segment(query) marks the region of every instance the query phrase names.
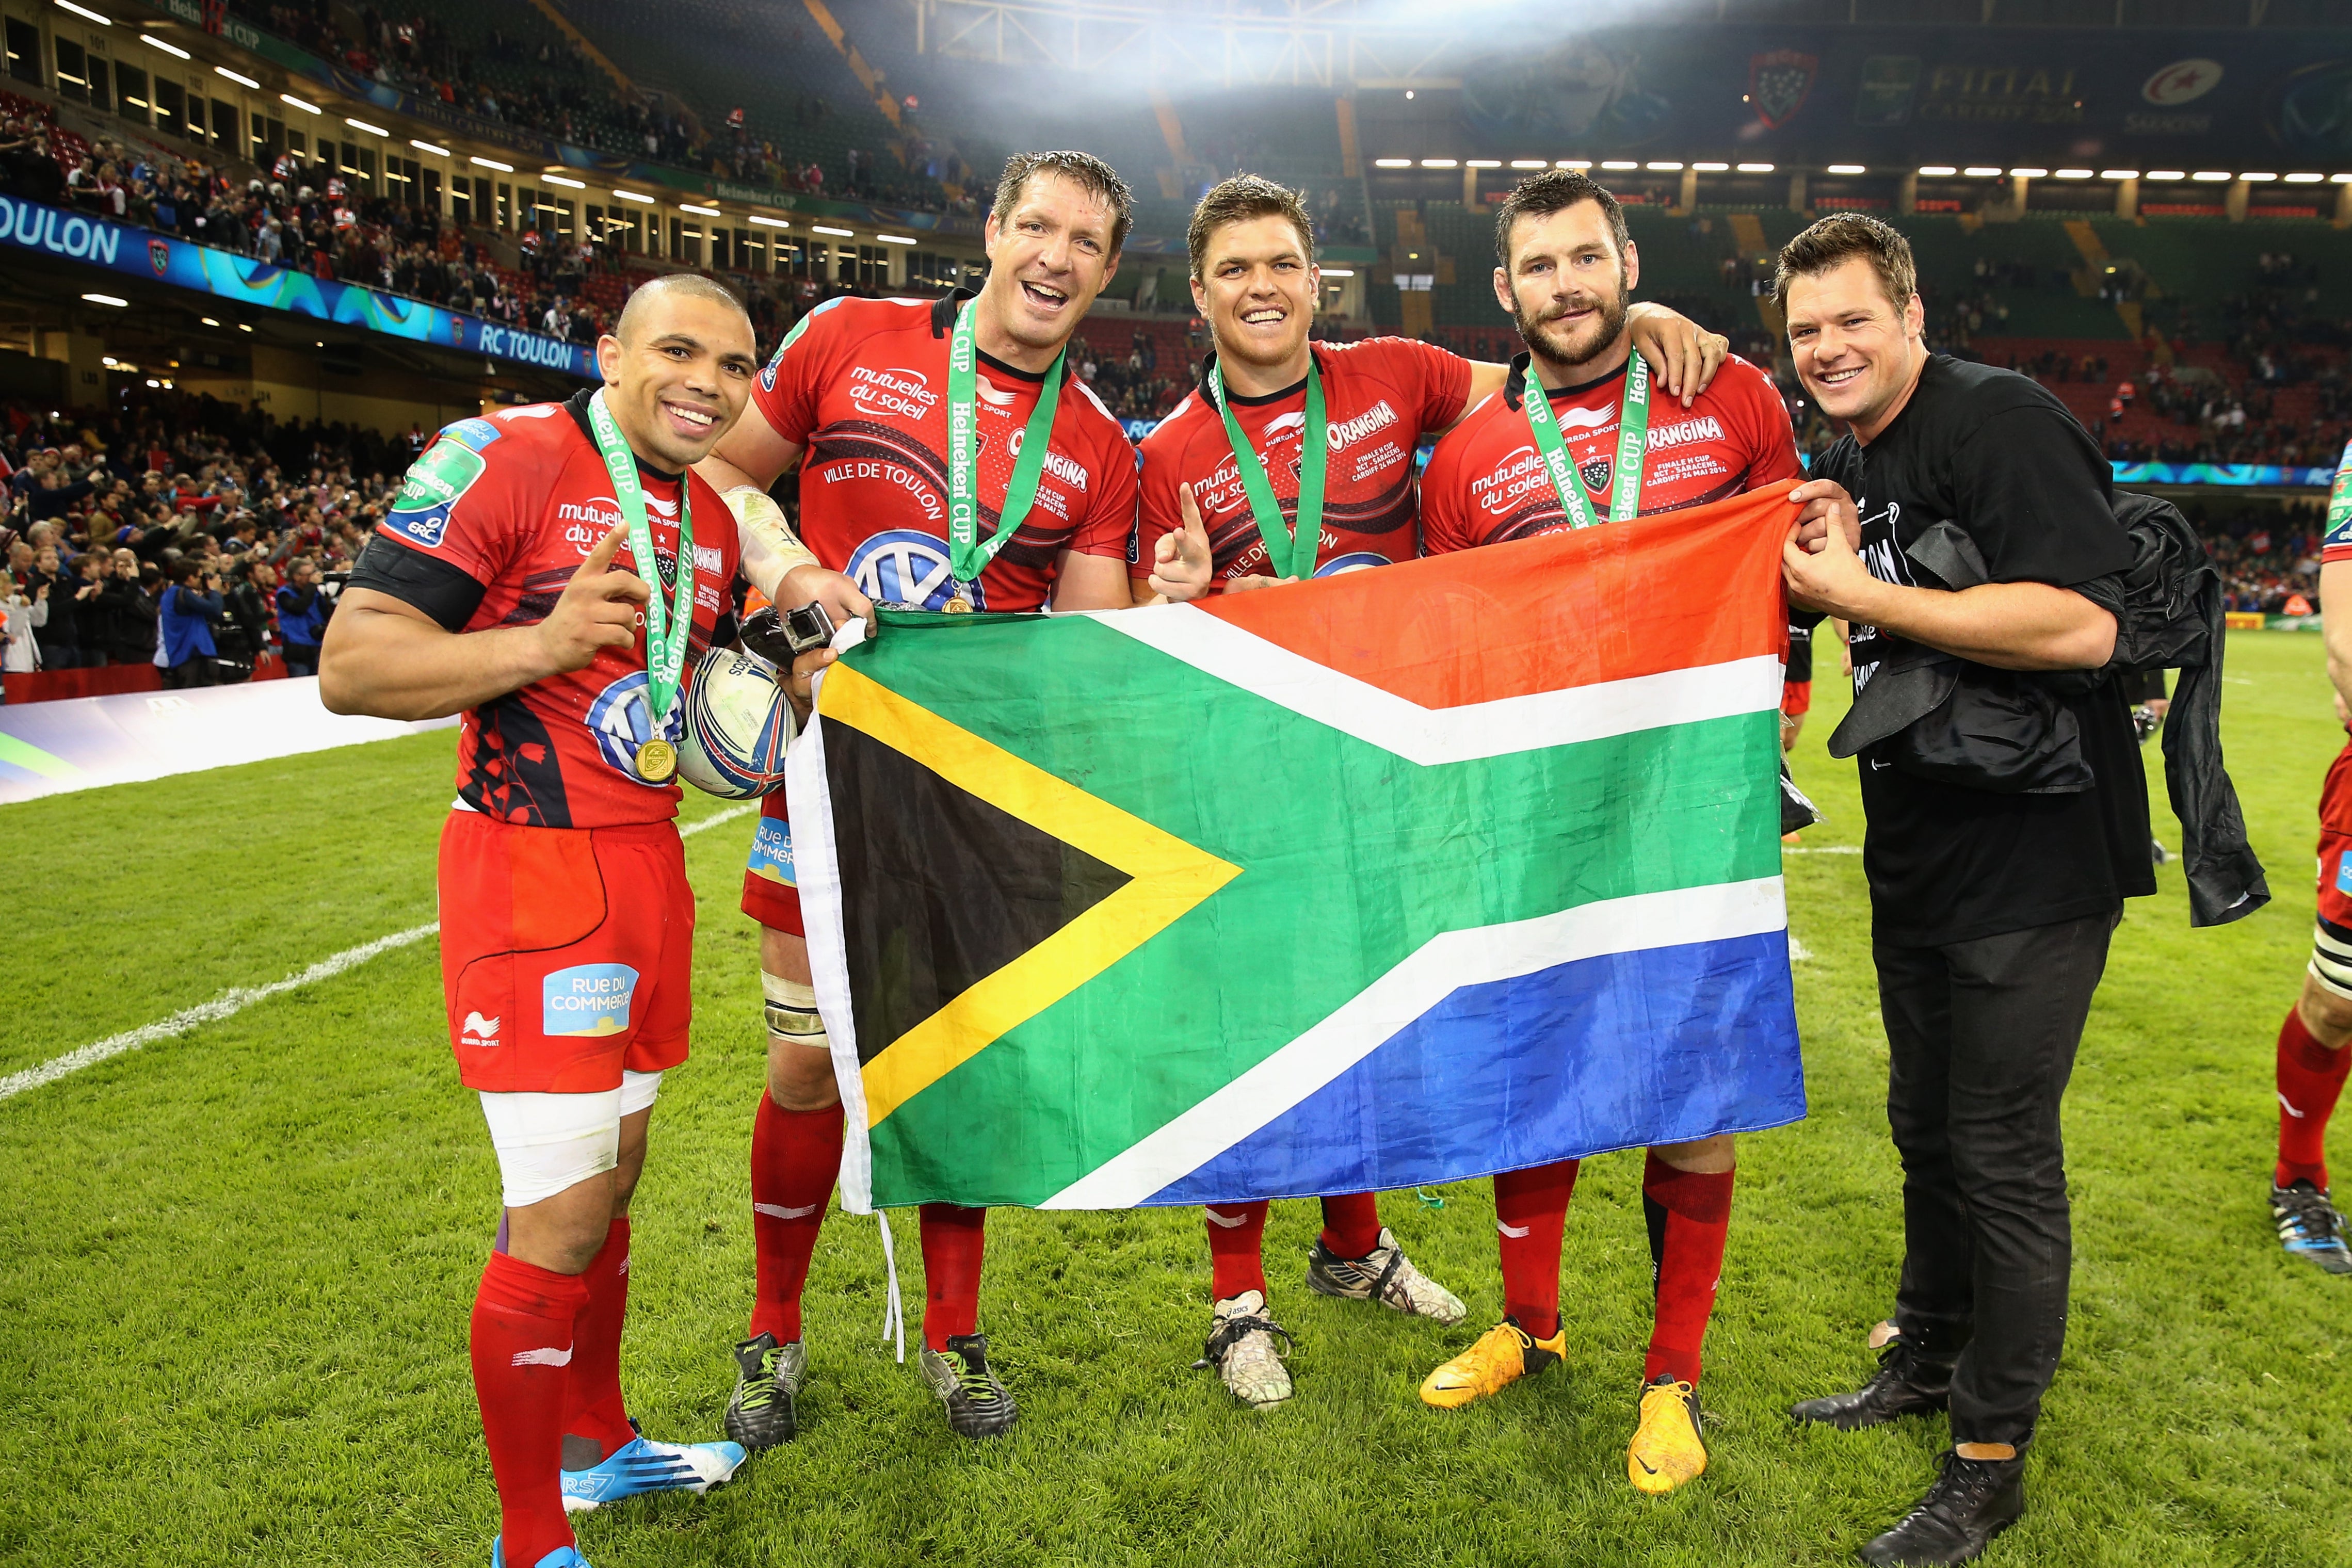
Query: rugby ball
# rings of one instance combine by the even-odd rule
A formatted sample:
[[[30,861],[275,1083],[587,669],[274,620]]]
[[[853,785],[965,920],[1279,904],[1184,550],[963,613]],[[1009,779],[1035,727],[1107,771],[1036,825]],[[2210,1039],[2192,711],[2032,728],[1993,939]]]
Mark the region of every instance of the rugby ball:
[[[783,781],[787,747],[796,733],[795,715],[783,689],[784,676],[768,661],[742,650],[713,650],[696,668],[686,694],[678,760],[679,776],[687,782],[709,794],[727,799],[754,799],[774,790]]]

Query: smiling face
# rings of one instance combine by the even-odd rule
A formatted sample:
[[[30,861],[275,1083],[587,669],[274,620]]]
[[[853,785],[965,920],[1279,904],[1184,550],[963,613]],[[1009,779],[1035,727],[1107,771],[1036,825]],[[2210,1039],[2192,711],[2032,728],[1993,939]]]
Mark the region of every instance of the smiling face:
[[[980,299],[997,335],[1040,363],[1022,367],[1038,370],[1065,343],[1117,269],[1117,256],[1111,246],[1116,213],[1108,201],[1073,180],[1045,169],[1030,176],[1009,213],[992,212],[983,232],[991,269]]]
[[[630,303],[615,335],[599,339],[597,349],[607,405],[636,455],[666,471],[680,472],[706,456],[745,408],[757,371],[755,340],[747,315],[733,302],[681,288],[646,285]]]
[[[1631,290],[1639,277],[1638,252],[1629,241],[1620,256],[1606,214],[1597,203],[1586,199],[1548,214],[1522,215],[1514,222],[1509,243],[1510,267],[1495,270],[1496,298],[1510,313],[1532,353],[1556,370],[1568,371],[1589,364],[1615,347],[1625,329]]]
[[[1795,276],[1787,280],[1787,325],[1794,366],[1823,413],[1852,424],[1862,441],[1873,440],[1906,402],[1925,362],[1923,307],[1916,292],[1898,308],[1867,256],[1855,256],[1819,273]]]
[[[1201,276],[1191,282],[1194,303],[1210,323],[1219,358],[1269,369],[1284,367],[1302,355],[1319,292],[1319,271],[1309,262],[1307,243],[1293,222],[1279,214],[1270,214],[1218,226],[1206,238]]]

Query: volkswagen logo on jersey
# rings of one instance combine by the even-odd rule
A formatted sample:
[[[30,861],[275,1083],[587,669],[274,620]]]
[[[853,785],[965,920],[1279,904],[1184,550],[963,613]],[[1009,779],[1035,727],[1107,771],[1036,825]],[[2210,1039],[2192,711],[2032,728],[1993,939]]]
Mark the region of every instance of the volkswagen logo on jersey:
[[[1388,565],[1390,560],[1385,557],[1373,552],[1357,551],[1336,557],[1318,567],[1313,575],[1318,579],[1336,575],[1342,572]]]
[[[852,551],[846,573],[868,597],[877,601],[916,605],[929,610],[942,610],[952,594],[953,580],[945,541],[918,529],[888,529],[869,537]],[[974,582],[971,592],[975,609],[987,610],[984,582]]]
[[[637,752],[646,741],[654,737],[649,719],[646,671],[636,670],[606,685],[591,705],[584,723],[596,739],[604,762],[632,782],[649,789],[668,788],[668,781],[650,782],[641,778],[635,768]],[[660,737],[675,744],[682,738],[685,704],[674,703]]]

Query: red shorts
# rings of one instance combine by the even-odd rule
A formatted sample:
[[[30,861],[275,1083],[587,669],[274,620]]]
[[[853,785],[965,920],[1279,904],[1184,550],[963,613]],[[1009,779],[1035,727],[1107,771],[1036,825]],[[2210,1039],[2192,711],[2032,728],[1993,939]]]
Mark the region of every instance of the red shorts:
[[[685,874],[681,841],[670,821],[578,831],[518,826],[470,810],[455,810],[446,822],[440,848],[438,883],[445,999],[461,1081],[471,1089],[492,1092],[595,1092],[619,1088],[623,1071],[655,1072],[677,1065],[688,1057],[695,902]]]
[[[2323,921],[2340,929],[2352,931],[2352,745],[2347,745],[2333,762],[2325,779],[2319,809],[2317,914]]]
[[[761,799],[761,817],[751,849],[740,904],[742,912],[764,926],[805,936],[786,809],[786,792],[779,788]]]
[[[1801,716],[1810,712],[1811,682],[1785,681],[1780,709],[1784,716],[1792,718]]]

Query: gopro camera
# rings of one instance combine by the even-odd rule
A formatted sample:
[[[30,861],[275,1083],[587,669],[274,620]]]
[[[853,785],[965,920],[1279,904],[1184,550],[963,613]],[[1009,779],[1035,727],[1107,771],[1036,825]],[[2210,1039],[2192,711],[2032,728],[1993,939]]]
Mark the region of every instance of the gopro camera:
[[[784,612],[782,618],[782,628],[785,640],[795,655],[829,646],[836,629],[821,601],[813,601],[805,605]]]

